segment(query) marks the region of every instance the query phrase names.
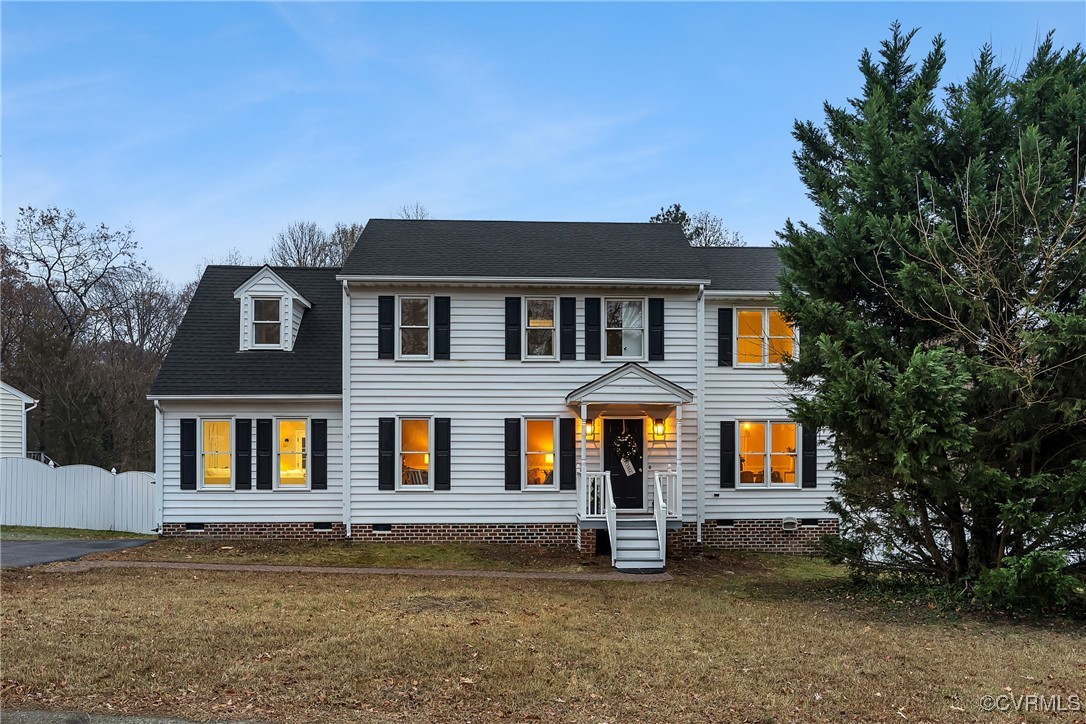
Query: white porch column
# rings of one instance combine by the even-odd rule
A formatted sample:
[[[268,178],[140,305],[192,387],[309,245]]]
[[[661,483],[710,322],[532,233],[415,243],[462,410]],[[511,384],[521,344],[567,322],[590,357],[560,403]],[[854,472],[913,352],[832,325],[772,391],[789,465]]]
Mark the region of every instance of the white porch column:
[[[679,496],[678,507],[678,514],[682,516],[682,492],[684,483],[683,478],[682,453],[682,432],[683,410],[683,405],[681,402],[675,407],[676,423],[676,457],[677,487]],[[674,505],[674,501],[668,501],[669,506]]]
[[[580,458],[581,478],[577,487],[579,500],[579,509],[582,515],[586,514],[585,505],[587,498],[587,434],[586,430],[588,421],[587,416],[588,412],[586,403],[582,402],[580,409],[581,425]]]

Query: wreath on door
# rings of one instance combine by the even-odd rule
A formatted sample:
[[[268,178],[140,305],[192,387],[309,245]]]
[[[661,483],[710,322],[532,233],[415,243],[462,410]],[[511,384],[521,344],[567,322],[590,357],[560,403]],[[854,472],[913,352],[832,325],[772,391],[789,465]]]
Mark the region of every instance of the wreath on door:
[[[612,449],[616,456],[622,461],[631,461],[637,456],[639,451],[638,444],[634,436],[625,431],[615,437],[612,443]]]

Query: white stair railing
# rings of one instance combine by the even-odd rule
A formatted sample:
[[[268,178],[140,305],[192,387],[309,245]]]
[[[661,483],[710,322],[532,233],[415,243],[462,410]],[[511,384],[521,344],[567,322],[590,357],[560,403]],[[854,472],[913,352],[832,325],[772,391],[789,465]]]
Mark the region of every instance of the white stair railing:
[[[670,501],[665,502],[663,488],[661,484],[661,473],[655,474],[654,487],[655,499],[654,514],[659,544],[659,548],[661,561],[666,561],[666,523],[668,515],[668,502]]]
[[[613,496],[609,472],[604,472],[604,482],[603,486],[605,493],[605,514],[611,549],[612,567],[616,562],[618,545],[617,526],[617,510]]]
[[[662,488],[664,501],[668,512],[667,517],[671,520],[681,519],[682,511],[681,490],[678,473],[669,469],[665,472],[654,472],[655,483]]]
[[[609,484],[609,472],[592,472],[586,473],[581,489],[579,504],[579,512],[582,519],[594,518],[601,519],[605,517],[606,494],[605,489]]]

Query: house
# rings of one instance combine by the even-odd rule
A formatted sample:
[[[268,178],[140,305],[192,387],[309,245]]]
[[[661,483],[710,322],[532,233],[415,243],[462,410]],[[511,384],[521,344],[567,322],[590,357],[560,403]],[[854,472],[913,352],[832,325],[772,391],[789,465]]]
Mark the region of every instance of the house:
[[[780,359],[795,350],[796,336],[772,305],[780,263],[773,248],[690,248],[677,225],[656,224],[371,220],[342,269],[210,266],[206,271],[151,392],[156,411],[163,534],[426,542],[469,541],[577,546],[588,551],[609,542],[619,568],[649,571],[663,567],[667,548],[703,545],[800,552],[838,525],[824,507],[832,494],[828,449],[815,433],[790,422]]]
[[[27,457],[27,441],[26,414],[37,406],[37,400],[6,383],[0,381],[0,457]]]

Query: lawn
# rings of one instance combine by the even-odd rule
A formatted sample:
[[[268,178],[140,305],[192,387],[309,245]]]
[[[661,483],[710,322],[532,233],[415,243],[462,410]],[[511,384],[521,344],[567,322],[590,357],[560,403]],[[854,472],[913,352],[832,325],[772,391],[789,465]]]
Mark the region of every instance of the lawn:
[[[242,718],[276,721],[864,721],[987,721],[1001,717],[980,710],[981,696],[1008,693],[1086,695],[1086,630],[1074,623],[1013,624],[996,618],[942,616],[843,596],[841,571],[809,559],[732,556],[684,560],[673,566],[674,582],[652,583],[268,574],[145,569],[95,570],[86,573],[4,572],[0,643],[4,707],[178,715],[200,720]]]
[[[12,526],[0,526],[0,540],[94,540],[117,539],[148,539],[156,536],[120,531],[73,529],[65,528]]]

